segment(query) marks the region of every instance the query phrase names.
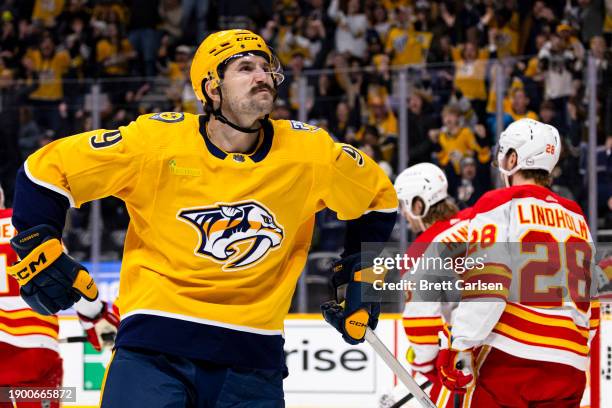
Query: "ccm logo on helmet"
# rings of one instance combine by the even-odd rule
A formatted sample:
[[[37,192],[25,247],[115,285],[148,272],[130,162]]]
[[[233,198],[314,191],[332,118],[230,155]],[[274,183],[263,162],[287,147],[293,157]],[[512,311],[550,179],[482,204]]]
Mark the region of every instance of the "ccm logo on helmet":
[[[243,41],[252,40],[256,40],[259,38],[257,37],[246,36],[244,37],[239,37],[235,40],[238,41]]]

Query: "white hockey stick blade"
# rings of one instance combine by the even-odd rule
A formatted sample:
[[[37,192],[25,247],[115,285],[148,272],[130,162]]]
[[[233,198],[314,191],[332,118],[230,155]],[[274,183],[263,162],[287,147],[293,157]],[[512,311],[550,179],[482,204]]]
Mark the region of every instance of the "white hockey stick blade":
[[[436,408],[436,406],[431,400],[425,392],[421,389],[417,383],[412,377],[401,365],[388,349],[380,340],[376,334],[368,327],[366,331],[365,338],[375,351],[383,360],[386,364],[408,389],[414,396],[417,401],[425,408]]]

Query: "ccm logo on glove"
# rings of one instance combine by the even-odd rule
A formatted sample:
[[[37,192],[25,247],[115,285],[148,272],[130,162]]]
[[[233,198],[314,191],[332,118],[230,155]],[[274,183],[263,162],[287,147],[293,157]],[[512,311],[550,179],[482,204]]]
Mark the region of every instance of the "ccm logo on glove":
[[[50,264],[59,258],[63,251],[59,240],[55,239],[50,240],[45,242],[28,255],[23,260],[13,267],[9,267],[9,272],[18,282],[22,286],[29,282],[37,273],[43,270]],[[36,233],[19,240],[20,244],[37,237],[39,234]]]

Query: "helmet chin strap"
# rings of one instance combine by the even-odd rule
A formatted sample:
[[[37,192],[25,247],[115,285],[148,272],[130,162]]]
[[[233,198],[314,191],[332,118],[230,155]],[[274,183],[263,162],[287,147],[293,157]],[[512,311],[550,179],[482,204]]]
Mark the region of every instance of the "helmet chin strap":
[[[501,173],[502,175],[502,179],[504,183],[505,187],[510,187],[511,185],[510,181],[510,177],[509,175],[505,173]]]
[[[240,126],[232,122],[224,116],[221,110],[222,103],[223,99],[221,89],[219,89],[219,93],[220,101],[219,108],[212,110],[212,113],[215,118],[222,123],[223,123],[238,131],[245,133],[255,133],[259,131],[262,127],[262,125],[256,128],[249,128]],[[268,117],[268,114],[264,118],[265,121]],[[210,102],[212,107],[212,99]]]
[[[220,101],[219,108],[216,109],[212,108],[212,114],[216,119],[222,123],[227,125],[236,130],[240,132],[249,134],[251,133],[255,133],[261,130],[263,126],[261,123],[262,120],[265,121],[269,119],[269,114],[266,114],[263,119],[259,119],[260,126],[256,128],[251,128],[243,127],[230,121],[222,112],[221,109],[223,99],[222,92],[219,86],[219,93]],[[204,89],[205,85],[205,80],[203,80],[202,85],[203,93],[207,103],[208,103],[210,107],[214,106],[212,100]],[[274,102],[277,98],[277,94],[275,91],[274,96]],[[276,84],[275,89],[276,91]]]
[[[502,176],[502,180],[504,181],[505,187],[511,187],[512,185],[511,180],[512,182],[512,177],[519,169],[516,167],[509,171],[504,169],[500,167],[499,169],[500,173]]]
[[[421,233],[425,231],[428,228],[425,228],[425,226],[422,220],[422,218],[416,218],[417,224],[421,230]]]

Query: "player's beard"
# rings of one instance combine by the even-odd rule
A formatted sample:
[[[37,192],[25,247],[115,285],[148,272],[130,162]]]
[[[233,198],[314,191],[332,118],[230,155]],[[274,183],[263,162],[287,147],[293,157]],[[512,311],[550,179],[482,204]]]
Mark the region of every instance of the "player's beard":
[[[223,101],[228,103],[227,104],[230,111],[235,114],[242,116],[244,115],[255,116],[262,118],[272,112],[274,106],[274,102],[276,94],[276,90],[266,84],[264,84],[252,89],[246,96],[238,97],[234,97],[230,96]],[[262,88],[269,91],[268,97],[264,97],[260,92]]]

